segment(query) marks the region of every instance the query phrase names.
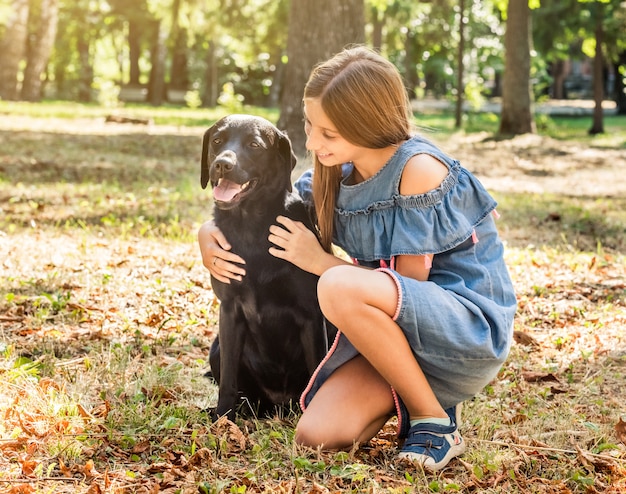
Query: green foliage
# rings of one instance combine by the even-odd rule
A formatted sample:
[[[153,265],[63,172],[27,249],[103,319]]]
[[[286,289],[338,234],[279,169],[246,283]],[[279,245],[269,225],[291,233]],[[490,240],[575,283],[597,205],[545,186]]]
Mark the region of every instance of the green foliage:
[[[236,94],[233,83],[228,83],[223,86],[221,95],[218,99],[218,104],[225,109],[227,113],[241,113],[243,108],[243,104],[244,98],[241,94]]]
[[[228,110],[240,110],[242,105],[276,107],[280,99],[287,40],[290,2],[286,0],[210,0],[202,2],[195,0],[144,0],[137,2],[114,0],[60,0],[58,34],[46,72],[46,97],[98,103],[108,109],[129,105],[120,101],[120,88],[130,83],[139,85],[150,94],[156,75],[173,91],[164,91],[172,103],[192,108],[213,107],[218,103]],[[459,25],[458,3],[453,1],[417,2],[406,0],[367,0],[367,32],[381,34],[381,50],[401,71],[413,96],[455,99],[457,88]],[[626,24],[623,6],[620,0],[543,2],[531,0],[533,37],[533,89],[536,100],[550,93],[556,63],[561,60],[578,60],[593,52],[596,11],[602,5],[606,60],[617,61],[626,47],[622,33]],[[467,49],[463,59],[467,100],[475,106],[481,98],[501,95],[498,84],[504,68],[503,36],[506,28],[506,0],[466,1]],[[5,24],[11,11],[9,1],[0,2],[0,28]],[[161,35],[163,56],[158,58],[157,34]],[[130,36],[136,34],[132,51]],[[130,59],[131,52],[139,54],[137,59]]]

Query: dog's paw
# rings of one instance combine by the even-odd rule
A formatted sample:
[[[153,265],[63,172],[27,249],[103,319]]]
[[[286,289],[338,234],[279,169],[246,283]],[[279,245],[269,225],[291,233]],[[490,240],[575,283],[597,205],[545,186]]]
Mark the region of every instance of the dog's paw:
[[[212,371],[213,370],[209,370],[203,374],[203,376],[213,382],[212,383],[217,385],[218,384],[218,380],[217,379],[214,375]]]
[[[201,410],[203,411],[201,412],[207,414],[209,418],[212,423],[216,422],[219,418],[219,416],[217,413],[217,408],[214,406],[210,406],[212,407],[207,407]]]

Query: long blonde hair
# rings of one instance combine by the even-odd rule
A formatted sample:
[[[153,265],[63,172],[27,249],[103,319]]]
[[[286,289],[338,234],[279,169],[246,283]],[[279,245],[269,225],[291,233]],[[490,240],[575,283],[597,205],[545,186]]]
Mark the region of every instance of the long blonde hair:
[[[334,125],[341,136],[354,145],[372,149],[379,149],[398,144],[410,136],[412,129],[412,114],[407,93],[400,74],[393,64],[374,51],[362,46],[344,49],[330,59],[314,67],[304,90],[304,98],[318,99],[324,112]],[[314,156],[313,195],[322,245],[330,253],[334,230],[334,212],[341,176],[341,166],[325,167]]]

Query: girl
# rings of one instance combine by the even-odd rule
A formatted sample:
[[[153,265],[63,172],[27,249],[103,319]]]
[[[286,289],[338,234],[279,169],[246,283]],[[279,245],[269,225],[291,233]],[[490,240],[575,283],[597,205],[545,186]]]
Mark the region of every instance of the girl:
[[[442,468],[466,449],[457,427],[456,406],[480,391],[495,376],[509,352],[516,298],[503,258],[503,249],[492,218],[496,204],[474,176],[428,141],[412,133],[410,104],[400,75],[391,63],[368,48],[356,47],[345,50],[314,68],[305,89],[303,101],[307,147],[314,157],[314,171],[304,174],[295,185],[305,199],[315,204],[320,239],[302,225],[280,216],[269,231],[270,253],[320,277],[318,284],[319,303],[324,314],[340,331],[331,349],[313,376],[301,399],[303,412],[296,428],[296,443],[332,449],[348,448],[373,438],[394,412],[398,414],[398,435],[405,440],[399,455],[434,471]],[[231,252],[226,238],[209,222],[200,228],[199,239],[203,260],[212,275],[227,282],[245,275],[245,261]],[[339,245],[353,260],[352,264],[333,254],[331,244]]]

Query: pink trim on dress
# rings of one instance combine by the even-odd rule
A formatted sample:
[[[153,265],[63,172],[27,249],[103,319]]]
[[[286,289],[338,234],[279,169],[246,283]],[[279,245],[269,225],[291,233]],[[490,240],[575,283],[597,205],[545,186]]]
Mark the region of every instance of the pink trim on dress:
[[[402,298],[403,294],[401,285],[399,281],[396,277],[393,271],[387,268],[379,268],[375,270],[377,271],[385,272],[391,276],[396,285],[398,294],[398,299],[397,303],[396,310],[392,318],[393,321],[396,321],[399,316],[402,305]]]
[[[471,237],[474,244],[478,243],[479,241],[478,237],[475,230],[473,230],[472,233]]]
[[[499,219],[501,216],[496,209],[493,209],[492,212],[492,214],[495,219]]]
[[[399,435],[401,430],[402,430],[402,413],[398,395],[393,387],[391,387],[391,391],[397,416],[398,417],[397,422],[397,435]]]
[[[329,359],[335,350],[338,344],[340,335],[341,335],[340,331],[337,331],[336,336],[334,340],[332,345],[324,358],[317,367],[310,379],[305,389],[302,393],[300,399],[300,406],[303,412],[306,408],[305,403],[305,397],[310,390],[319,372],[324,365]]]

